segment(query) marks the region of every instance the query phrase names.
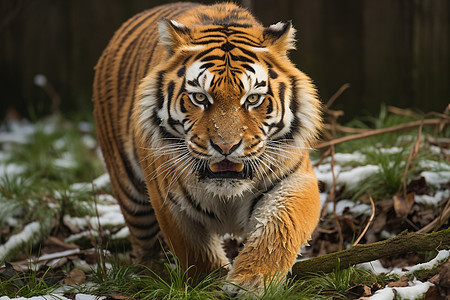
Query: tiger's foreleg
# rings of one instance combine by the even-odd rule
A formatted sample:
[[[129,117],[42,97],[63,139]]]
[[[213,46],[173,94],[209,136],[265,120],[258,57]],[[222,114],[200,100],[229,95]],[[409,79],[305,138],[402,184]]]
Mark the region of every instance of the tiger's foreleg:
[[[155,194],[159,191],[150,190],[152,202],[162,231],[166,242],[170,248],[175,254],[182,268],[189,271],[189,275],[195,277],[202,274],[207,274],[227,265],[228,261],[222,248],[221,241],[218,235],[212,232],[202,224],[185,215],[185,212],[171,199],[164,199]]]
[[[236,258],[232,269],[227,278],[236,285],[261,293],[265,282],[283,279],[292,266],[301,246],[307,243],[318,221],[320,212],[320,202],[317,181],[314,175],[305,175],[294,175],[299,177],[291,186],[299,186],[298,190],[290,189],[285,190],[281,188],[266,196],[255,211],[253,218],[254,226],[243,249]],[[230,285],[226,288],[233,293],[240,289]]]
[[[189,275],[191,276],[209,273],[227,265],[229,263],[222,248],[221,240],[217,234],[212,232],[202,223],[188,215],[184,206],[187,200],[184,194],[180,190],[177,182],[172,179],[178,177],[177,168],[172,169],[165,168],[164,160],[160,161],[149,161],[143,159],[141,163],[143,170],[152,176],[146,175],[150,180],[146,181],[147,188],[150,200],[165,240],[170,250],[174,252],[182,268],[185,270],[189,269]],[[158,171],[162,174],[160,176],[156,175]],[[146,157],[144,152],[141,157]]]

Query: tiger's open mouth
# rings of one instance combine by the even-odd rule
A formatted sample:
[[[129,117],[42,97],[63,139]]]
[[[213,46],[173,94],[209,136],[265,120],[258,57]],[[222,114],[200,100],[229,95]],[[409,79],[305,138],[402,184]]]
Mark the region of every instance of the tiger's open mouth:
[[[247,166],[243,163],[234,163],[226,159],[225,159],[217,163],[212,163],[200,170],[201,176],[202,178],[223,179],[243,179],[252,178],[252,170]]]

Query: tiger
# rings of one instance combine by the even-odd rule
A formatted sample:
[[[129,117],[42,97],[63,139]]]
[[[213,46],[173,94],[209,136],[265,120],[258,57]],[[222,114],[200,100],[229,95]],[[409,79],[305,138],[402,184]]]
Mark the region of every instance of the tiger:
[[[101,55],[95,68],[93,95],[94,111],[98,140],[110,178],[112,192],[117,199],[129,230],[133,253],[138,260],[153,258],[159,241],[164,240],[174,253],[183,268],[204,274],[220,268],[227,269],[226,281],[234,286],[259,291],[267,278],[278,276],[284,278],[289,273],[301,247],[307,243],[319,220],[320,202],[318,185],[309,156],[309,151],[317,141],[322,123],[321,106],[317,90],[311,79],[290,61],[287,53],[295,48],[295,31],[290,20],[265,27],[246,9],[231,3],[208,5],[184,2],[163,5],[141,12],[127,21],[118,29]],[[244,243],[235,259],[230,262],[224,251],[222,237],[227,234],[244,239]]]

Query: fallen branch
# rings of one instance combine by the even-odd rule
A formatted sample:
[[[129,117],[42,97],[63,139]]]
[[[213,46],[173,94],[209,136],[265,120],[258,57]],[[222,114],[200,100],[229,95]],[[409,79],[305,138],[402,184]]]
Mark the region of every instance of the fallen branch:
[[[372,136],[394,132],[404,130],[410,129],[421,126],[421,124],[426,125],[436,125],[447,124],[450,122],[448,118],[444,119],[428,119],[421,121],[416,121],[395,126],[387,128],[378,129],[370,131],[343,137],[320,143],[315,147],[318,149],[325,148],[330,146],[335,145],[353,140],[370,137]]]
[[[339,259],[341,268],[346,268],[350,266],[365,262],[369,262],[380,258],[404,254],[411,252],[428,251],[442,248],[450,245],[450,228],[438,232],[426,234],[427,233],[408,233],[405,231],[393,238],[386,240],[369,244],[357,245],[348,249],[325,255],[298,262],[292,267],[292,275],[298,278],[302,278],[312,273],[322,272],[327,273],[332,272],[336,266],[337,259]]]

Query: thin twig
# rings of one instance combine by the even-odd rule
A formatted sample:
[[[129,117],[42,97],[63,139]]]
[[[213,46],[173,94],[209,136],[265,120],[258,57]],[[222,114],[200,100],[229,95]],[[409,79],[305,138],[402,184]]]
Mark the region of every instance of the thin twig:
[[[333,124],[334,128],[329,124],[324,124],[323,127],[324,129],[331,130],[333,129],[340,132],[345,133],[353,133],[351,134],[357,133],[361,133],[370,131],[370,129],[358,128],[354,128],[350,127],[342,126],[338,124]]]
[[[353,244],[352,246],[356,246],[360,241],[365,234],[372,222],[375,215],[375,205],[373,200],[371,196],[369,196],[369,201],[370,199],[372,209],[372,213],[364,229],[361,233],[357,239]]]
[[[345,83],[332,95],[327,103],[323,108],[323,111],[327,111],[335,101],[344,91],[350,87],[350,85],[349,83]]]
[[[421,121],[416,121],[387,128],[377,129],[362,133],[343,137],[320,143],[315,147],[318,149],[324,148],[350,141],[369,137],[382,134],[405,130],[417,127],[422,125],[441,125],[442,123],[447,124],[450,122],[450,119],[447,115],[446,118],[440,119],[429,119]]]
[[[418,119],[422,119],[422,116],[419,114],[414,112],[410,109],[404,109],[393,106],[387,106],[387,111],[391,113],[403,116],[412,117]]]

